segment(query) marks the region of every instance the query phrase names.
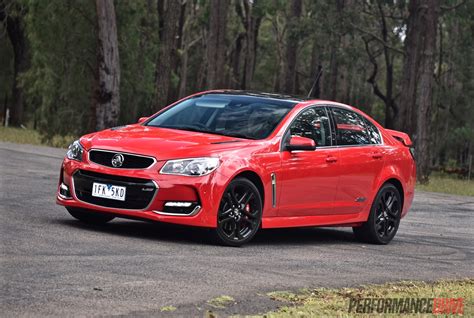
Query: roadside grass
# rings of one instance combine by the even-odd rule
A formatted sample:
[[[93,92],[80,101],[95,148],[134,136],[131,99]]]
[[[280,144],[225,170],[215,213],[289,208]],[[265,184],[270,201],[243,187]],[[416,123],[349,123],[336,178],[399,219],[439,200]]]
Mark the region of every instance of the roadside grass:
[[[176,310],[177,309],[176,307],[171,305],[172,306],[165,306],[160,308],[160,311],[163,312],[172,312]]]
[[[294,292],[284,291],[268,293],[268,296],[275,300],[282,302],[282,306],[278,310],[259,315],[251,317],[281,318],[292,317],[346,317],[361,316],[361,314],[352,313],[348,313],[350,299],[375,298],[463,298],[464,316],[469,317],[474,316],[474,279],[469,278],[460,280],[446,280],[433,283],[405,281],[396,283],[389,283],[381,285],[369,285],[358,288],[324,289],[326,288],[314,289],[307,289]],[[441,317],[431,314],[403,314],[403,317]],[[386,317],[394,317],[394,314],[387,314],[383,315],[374,313],[369,316]]]
[[[417,184],[416,189],[423,191],[443,193],[458,195],[474,196],[474,180],[465,180],[453,178],[452,176],[444,175],[446,174],[433,173],[430,177],[429,183],[425,185]]]
[[[235,301],[234,298],[231,297],[226,295],[222,295],[222,296],[217,297],[210,300],[207,303],[211,306],[215,308],[223,309],[224,308]]]
[[[40,135],[36,130],[17,128],[0,126],[0,140],[8,142],[24,144],[41,145],[43,144]]]
[[[26,128],[22,128],[8,127],[0,126],[0,141],[24,144],[39,145],[43,145],[60,148],[67,148],[68,146],[75,138],[74,136],[64,136],[56,135],[48,140],[41,136],[39,132],[35,130]]]

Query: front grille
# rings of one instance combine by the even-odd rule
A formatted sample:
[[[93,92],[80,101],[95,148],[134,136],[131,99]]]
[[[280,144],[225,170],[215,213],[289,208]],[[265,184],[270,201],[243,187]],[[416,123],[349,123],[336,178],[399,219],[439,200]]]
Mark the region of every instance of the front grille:
[[[118,152],[98,150],[91,150],[89,153],[89,160],[93,162],[104,166],[116,168],[138,169],[142,169],[150,167],[154,162],[154,158],[148,157]],[[112,164],[112,158],[117,154],[121,154],[124,159],[123,164],[119,167],[114,167]]]
[[[133,178],[114,175],[110,175],[83,170],[79,170],[73,175],[74,189],[77,198],[82,201],[96,205],[113,208],[130,209],[142,210],[146,208],[152,201],[157,190],[155,184],[150,180],[138,178]],[[117,186],[126,186],[126,192],[125,201],[120,201],[109,199],[94,197],[91,195],[93,182],[116,185]]]

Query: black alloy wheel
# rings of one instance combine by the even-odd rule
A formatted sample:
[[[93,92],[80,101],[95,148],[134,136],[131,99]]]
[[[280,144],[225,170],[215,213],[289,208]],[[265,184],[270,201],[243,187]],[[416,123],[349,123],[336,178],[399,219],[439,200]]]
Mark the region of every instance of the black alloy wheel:
[[[353,228],[354,233],[357,238],[363,241],[378,244],[388,244],[394,237],[398,229],[400,221],[402,209],[402,203],[399,191],[393,184],[387,183],[379,191],[372,205],[370,215],[368,221],[361,226]]]
[[[75,218],[86,224],[98,225],[102,225],[114,219],[115,218],[114,216],[103,213],[96,212],[88,210],[67,207],[68,212]]]
[[[250,180],[243,178],[236,178],[229,184],[222,197],[218,212],[216,234],[220,243],[231,246],[240,246],[246,243],[252,239],[260,227],[262,215],[262,202],[260,194],[256,186]]]

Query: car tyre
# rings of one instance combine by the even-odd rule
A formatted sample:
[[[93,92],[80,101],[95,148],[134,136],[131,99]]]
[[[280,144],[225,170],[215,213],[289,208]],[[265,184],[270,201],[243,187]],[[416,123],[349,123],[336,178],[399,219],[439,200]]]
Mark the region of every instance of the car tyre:
[[[261,196],[256,186],[248,179],[239,177],[231,181],[224,193],[221,200],[217,217],[217,226],[215,230],[215,235],[219,243],[224,245],[238,247],[250,241],[255,235],[260,227],[262,215],[263,205]]]
[[[357,227],[353,227],[353,231],[357,239],[364,242],[384,245],[389,243],[394,237],[398,229],[400,221],[402,209],[402,200],[398,189],[392,183],[387,183],[380,189],[371,207],[369,218],[362,226]]]
[[[68,207],[67,209],[70,214],[75,218],[79,220],[84,223],[94,225],[102,225],[114,219],[115,218],[114,216],[83,209],[71,208]]]

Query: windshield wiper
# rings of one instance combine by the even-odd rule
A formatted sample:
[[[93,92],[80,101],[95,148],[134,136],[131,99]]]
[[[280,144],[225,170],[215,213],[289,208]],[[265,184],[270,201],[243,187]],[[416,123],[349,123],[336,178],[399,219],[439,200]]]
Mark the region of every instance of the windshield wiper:
[[[220,131],[216,131],[191,125],[181,125],[179,126],[158,126],[156,127],[164,128],[182,130],[192,131],[199,132],[207,133],[232,137],[255,140],[258,139],[244,134],[236,132]]]
[[[245,134],[234,132],[219,132],[217,133],[225,136],[241,138],[247,139],[256,140],[257,138],[249,136]]]
[[[182,130],[193,131],[198,132],[213,133],[215,132],[206,129],[195,126],[189,125],[184,125],[180,126],[158,126],[156,127],[164,128]]]

